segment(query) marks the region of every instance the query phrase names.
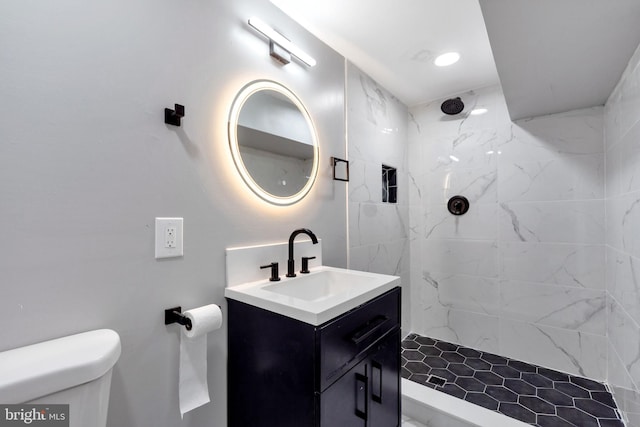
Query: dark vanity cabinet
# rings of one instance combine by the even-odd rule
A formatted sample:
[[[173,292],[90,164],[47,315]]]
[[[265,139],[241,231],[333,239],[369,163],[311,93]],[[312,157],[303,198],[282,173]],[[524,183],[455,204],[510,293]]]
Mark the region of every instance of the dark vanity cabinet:
[[[228,301],[228,427],[399,427],[400,420],[400,288],[395,288],[319,326],[313,325],[230,299]]]

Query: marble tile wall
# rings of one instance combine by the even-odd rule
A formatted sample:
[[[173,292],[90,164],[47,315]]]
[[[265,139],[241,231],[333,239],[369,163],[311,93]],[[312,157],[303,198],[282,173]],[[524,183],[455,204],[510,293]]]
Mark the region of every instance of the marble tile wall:
[[[640,426],[640,47],[631,60],[621,79],[605,105],[604,126],[606,157],[606,270],[608,325],[608,379],[613,388],[616,399],[626,418],[628,426]]]
[[[504,355],[575,374],[603,380],[606,374],[605,219],[604,189],[605,171],[603,140],[603,108],[594,108],[511,122],[499,86],[459,94],[467,106],[460,116],[444,116],[440,110],[441,100],[409,110],[409,152],[411,280],[412,286],[412,330],[417,333]],[[471,207],[465,216],[455,217],[446,210],[446,201],[458,193],[470,199]],[[469,115],[476,106],[489,111],[482,115]]]
[[[348,159],[350,163],[350,180],[348,184],[349,266],[354,269],[401,276],[403,287],[403,330],[409,331],[410,311],[409,260],[409,194],[407,148],[407,107],[351,63],[347,63],[347,129]],[[382,164],[397,168],[398,202],[394,204],[382,203]]]

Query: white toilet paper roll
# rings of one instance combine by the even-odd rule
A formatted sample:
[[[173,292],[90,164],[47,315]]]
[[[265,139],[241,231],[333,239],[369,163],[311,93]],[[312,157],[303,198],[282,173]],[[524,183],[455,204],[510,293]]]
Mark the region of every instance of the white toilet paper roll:
[[[179,391],[180,410],[181,415],[207,403],[210,401],[207,379],[207,333],[219,329],[222,325],[222,313],[219,306],[213,304],[186,311],[182,313],[192,321],[192,329],[188,330],[183,326],[181,335],[180,346]]]
[[[192,330],[182,329],[185,335],[190,338],[197,337],[208,333],[218,329],[222,326],[222,312],[219,306],[215,304],[208,305],[185,311],[184,316],[190,319],[192,324]]]

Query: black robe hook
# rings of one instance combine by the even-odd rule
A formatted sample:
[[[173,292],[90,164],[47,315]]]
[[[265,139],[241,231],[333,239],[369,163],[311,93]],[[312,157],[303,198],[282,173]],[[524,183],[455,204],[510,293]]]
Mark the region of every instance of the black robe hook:
[[[185,114],[185,107],[179,104],[175,104],[175,111],[165,107],[165,123],[176,126],[181,126],[181,119]]]

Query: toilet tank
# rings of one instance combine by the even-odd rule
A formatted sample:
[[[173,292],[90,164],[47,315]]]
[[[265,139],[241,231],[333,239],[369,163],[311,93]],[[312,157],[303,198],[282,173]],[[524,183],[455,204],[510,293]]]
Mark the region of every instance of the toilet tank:
[[[0,404],[69,404],[70,427],[104,427],[106,424],[112,369],[120,356],[121,348],[119,335],[114,330],[102,329],[78,334],[10,350],[0,353]]]

